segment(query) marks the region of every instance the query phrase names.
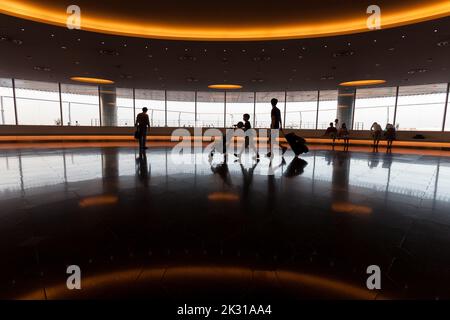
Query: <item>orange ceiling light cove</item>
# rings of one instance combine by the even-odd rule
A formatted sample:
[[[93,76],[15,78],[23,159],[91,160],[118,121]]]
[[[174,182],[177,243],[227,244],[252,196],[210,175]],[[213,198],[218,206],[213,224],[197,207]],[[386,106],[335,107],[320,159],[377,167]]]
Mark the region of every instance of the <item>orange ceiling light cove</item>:
[[[340,86],[350,86],[348,87],[355,86],[365,86],[376,85],[386,83],[386,81],[384,80],[358,80],[354,81],[344,82],[340,83]]]
[[[232,90],[241,89],[242,87],[241,85],[231,84],[212,84],[207,87],[211,89],[226,90]]]
[[[73,81],[81,82],[85,83],[98,84],[114,84],[114,81],[106,79],[97,78],[85,77],[71,77],[70,79]]]
[[[135,18],[116,14],[116,18],[112,18],[111,12],[82,8],[81,29],[87,31],[128,36],[161,39],[187,40],[222,41],[252,41],[290,39],[309,38],[365,32],[370,31],[367,26],[368,13],[355,11],[350,15],[336,14],[332,9],[330,15],[323,17],[325,11],[323,5],[317,7],[311,15],[302,17],[297,20],[287,21],[281,19],[275,24],[268,24],[261,21],[231,24],[219,19],[215,22],[210,20],[205,23],[196,19],[180,21],[169,16],[161,21],[146,17]],[[402,4],[397,8],[383,6],[381,21],[381,28],[385,29],[450,16],[450,2],[446,0],[429,0],[407,5]],[[0,5],[0,13],[39,22],[66,27],[67,16],[66,9],[52,1],[14,0],[1,0]],[[322,19],[306,19],[313,17],[320,10]],[[205,8],[205,16],[210,14]]]

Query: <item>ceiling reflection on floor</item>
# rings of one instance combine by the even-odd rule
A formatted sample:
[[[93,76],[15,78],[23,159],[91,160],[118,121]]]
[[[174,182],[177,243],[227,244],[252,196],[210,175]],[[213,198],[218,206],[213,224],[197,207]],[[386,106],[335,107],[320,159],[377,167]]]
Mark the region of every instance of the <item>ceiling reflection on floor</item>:
[[[64,291],[65,269],[70,264],[80,265],[87,279],[100,279],[112,273],[121,279],[115,288],[108,293],[104,282],[93,281],[98,286],[87,293],[60,293],[64,297],[116,297],[147,297],[151,293],[168,297],[196,292],[200,297],[209,296],[197,287],[203,284],[218,297],[226,295],[302,298],[370,298],[397,297],[434,299],[450,297],[447,289],[450,282],[450,216],[450,157],[428,155],[354,151],[314,150],[298,159],[289,153],[283,158],[257,160],[245,154],[240,161],[230,154],[225,162],[223,155],[193,154],[173,157],[170,148],[155,147],[140,155],[135,148],[93,148],[0,150],[0,250],[2,261],[0,268],[0,297],[56,298],[50,293]],[[212,290],[202,277],[181,280],[169,272],[181,266],[185,268],[203,268],[219,274]],[[382,269],[382,290],[375,292],[366,291],[367,267],[376,264]],[[220,277],[231,269],[253,274],[248,282],[244,276],[233,277],[235,285],[229,288],[227,277]],[[332,295],[323,293],[330,284],[336,288],[352,288],[353,295]],[[150,285],[140,280],[147,273],[160,272]],[[136,291],[125,294],[122,289],[132,284]],[[294,285],[301,279],[309,284]]]

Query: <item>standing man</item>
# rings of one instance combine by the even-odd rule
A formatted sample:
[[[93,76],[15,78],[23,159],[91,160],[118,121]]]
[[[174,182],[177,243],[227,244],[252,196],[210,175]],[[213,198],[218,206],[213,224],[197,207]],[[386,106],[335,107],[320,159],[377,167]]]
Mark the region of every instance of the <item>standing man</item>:
[[[271,130],[269,138],[269,150],[270,150],[267,155],[269,157],[273,156],[272,155],[272,146],[271,135],[272,129],[282,130],[282,125],[281,114],[280,109],[276,106],[278,102],[278,99],[274,98],[271,101],[272,108],[271,113],[271,124],[270,128]],[[280,147],[282,150],[282,154],[284,154],[287,149],[287,148],[280,145]]]
[[[148,129],[150,126],[149,118],[147,114],[148,109],[146,107],[142,108],[142,113],[137,114],[135,126],[138,133],[139,139],[139,144],[140,150],[144,150],[149,148],[146,147],[147,127]]]

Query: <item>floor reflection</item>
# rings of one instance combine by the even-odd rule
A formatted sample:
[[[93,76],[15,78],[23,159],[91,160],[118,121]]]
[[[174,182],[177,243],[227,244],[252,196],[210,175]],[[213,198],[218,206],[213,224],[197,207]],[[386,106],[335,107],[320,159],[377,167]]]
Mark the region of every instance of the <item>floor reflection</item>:
[[[172,155],[170,148],[154,147],[140,154],[135,148],[92,148],[65,149],[0,149],[0,253],[2,257],[0,268],[0,298],[23,296],[30,292],[37,295],[65,283],[65,266],[78,263],[90,278],[122,270],[135,270],[130,278],[137,279],[147,272],[179,266],[214,266],[226,273],[230,265],[255,274],[251,281],[254,294],[289,296],[300,298],[319,297],[316,291],[302,291],[277,278],[276,272],[283,270],[306,275],[318,283],[326,278],[365,291],[366,267],[373,264],[379,265],[383,274],[381,295],[392,297],[439,298],[449,297],[450,235],[450,157],[414,154],[382,153],[367,151],[314,149],[299,159],[289,152],[283,157],[255,159],[244,153],[240,159],[217,154],[212,157],[201,154]],[[246,292],[248,286],[237,281],[236,290]],[[145,296],[151,288],[144,286],[141,293]],[[255,276],[262,273],[268,276],[263,280]],[[94,295],[108,295],[100,289]],[[188,288],[199,284],[187,283]]]

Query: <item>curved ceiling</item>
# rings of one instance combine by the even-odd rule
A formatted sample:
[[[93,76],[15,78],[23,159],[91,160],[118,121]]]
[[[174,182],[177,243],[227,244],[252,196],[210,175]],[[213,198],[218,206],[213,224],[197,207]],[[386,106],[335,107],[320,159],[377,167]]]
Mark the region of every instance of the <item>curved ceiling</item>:
[[[297,39],[347,34],[369,31],[366,24],[368,16],[366,12],[372,1],[344,1],[326,0],[318,1],[296,0],[279,1],[269,0],[263,2],[259,0],[241,1],[237,0],[215,1],[200,0],[196,1],[151,1],[139,0],[127,2],[100,0],[95,1],[79,0],[75,3],[81,8],[81,30],[120,35],[160,39],[225,41]],[[407,1],[397,0],[380,0],[376,3],[381,9],[381,28],[385,29],[443,17],[450,15],[450,2],[446,0],[411,0]],[[1,0],[0,13],[31,20],[65,27],[68,16],[66,8],[74,3],[68,1],[34,0]]]

